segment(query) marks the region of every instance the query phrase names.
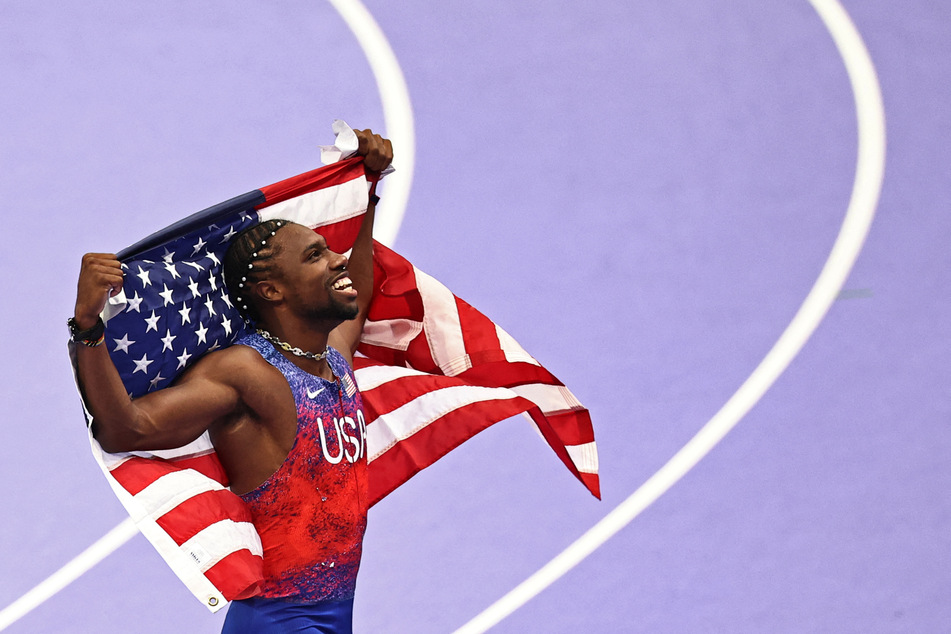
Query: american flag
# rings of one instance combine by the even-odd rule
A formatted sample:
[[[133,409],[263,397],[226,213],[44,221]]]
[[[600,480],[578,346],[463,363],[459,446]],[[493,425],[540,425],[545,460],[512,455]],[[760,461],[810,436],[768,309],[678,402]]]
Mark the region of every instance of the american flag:
[[[387,247],[375,243],[375,293],[354,368],[366,408],[371,501],[377,501],[473,435],[499,421],[521,413],[529,417],[568,469],[595,495],[599,496],[596,448],[589,413],[568,390],[497,325]],[[230,344],[247,329],[225,288],[221,264],[231,236],[260,221],[281,217],[316,229],[338,253],[350,249],[366,210],[368,185],[361,159],[350,158],[236,197],[178,222],[119,253],[125,275],[124,290],[105,307],[106,345],[132,398],[163,387],[204,354]],[[195,596],[214,612],[231,600],[252,595],[261,576],[261,544],[242,501],[228,490],[227,478],[207,435],[180,449],[124,454],[105,454],[89,433],[93,452],[114,491],[139,527]]]

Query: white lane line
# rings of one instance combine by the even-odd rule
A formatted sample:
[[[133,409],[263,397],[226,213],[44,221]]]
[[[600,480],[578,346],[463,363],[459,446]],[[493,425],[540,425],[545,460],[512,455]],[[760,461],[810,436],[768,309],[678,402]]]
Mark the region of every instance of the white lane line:
[[[376,80],[383,107],[386,129],[397,153],[397,171],[386,178],[385,202],[381,202],[379,215],[374,228],[375,238],[390,246],[395,239],[404,216],[412,181],[415,162],[415,137],[413,115],[407,87],[402,71],[389,43],[376,21],[359,0],[328,0],[339,13],[353,33],[364,52]],[[0,611],[0,632],[53,596],[77,578],[92,568],[138,533],[130,518],[121,523],[48,578]]]
[[[374,228],[374,238],[389,246],[394,243],[405,212],[409,197],[415,165],[415,133],[413,113],[407,85],[399,63],[387,39],[371,14],[359,0],[329,0],[350,28],[364,52],[376,81],[383,105],[386,134],[393,144],[395,172],[386,178],[385,194],[382,199]]]
[[[788,366],[818,326],[837,296],[860,252],[872,222],[882,186],[885,156],[885,122],[881,93],[875,69],[860,35],[842,5],[836,0],[809,0],[830,33],[839,51],[849,76],[855,100],[858,126],[858,153],[855,180],[847,212],[836,241],[818,278],[794,318],[766,356],[726,404],[702,427],[698,433],[657,472],[623,502],[542,568],[457,630],[455,634],[478,634],[488,630],[534,597],[575,566],[628,524],[695,466],[740,420],[757,402]]]
[[[106,534],[49,577],[40,583],[0,612],[0,631],[5,629],[60,591],[139,533],[132,520],[128,518]]]

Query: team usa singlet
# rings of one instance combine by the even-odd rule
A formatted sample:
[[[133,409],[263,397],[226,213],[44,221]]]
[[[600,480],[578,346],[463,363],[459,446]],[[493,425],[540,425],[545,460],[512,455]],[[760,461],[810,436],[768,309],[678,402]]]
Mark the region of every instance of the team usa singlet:
[[[224,631],[267,631],[262,619],[291,619],[293,614],[312,613],[312,618],[341,618],[349,622],[367,517],[367,481],[366,426],[361,399],[350,367],[341,354],[330,347],[327,360],[337,381],[329,381],[305,372],[290,362],[260,335],[253,333],[235,342],[255,349],[288,380],[298,412],[297,439],[282,466],[259,487],[243,496],[262,541],[265,579],[260,592],[254,599],[232,602]],[[274,620],[275,631],[298,631],[286,628],[290,623]],[[344,629],[313,629],[309,631],[349,631],[349,625]],[[250,630],[250,617],[258,619]],[[319,614],[328,610],[334,613],[328,616]]]

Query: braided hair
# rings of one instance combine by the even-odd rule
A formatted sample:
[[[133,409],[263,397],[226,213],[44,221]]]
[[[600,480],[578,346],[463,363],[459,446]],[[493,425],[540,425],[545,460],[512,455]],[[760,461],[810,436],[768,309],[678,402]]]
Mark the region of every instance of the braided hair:
[[[250,284],[265,280],[274,267],[274,259],[280,252],[280,246],[274,242],[273,238],[280,229],[290,223],[286,220],[276,219],[264,221],[251,227],[238,234],[232,241],[226,253],[223,266],[225,283],[231,296],[235,301],[235,305],[247,323],[260,321],[260,315],[249,288]]]

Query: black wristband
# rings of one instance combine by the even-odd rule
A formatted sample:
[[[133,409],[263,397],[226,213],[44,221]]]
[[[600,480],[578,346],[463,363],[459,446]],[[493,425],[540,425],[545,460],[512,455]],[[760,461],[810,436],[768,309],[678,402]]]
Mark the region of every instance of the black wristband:
[[[67,322],[70,332],[70,341],[91,347],[95,347],[102,344],[104,340],[105,325],[101,318],[98,318],[96,324],[91,328],[84,330],[80,330],[74,317],[70,317]]]

